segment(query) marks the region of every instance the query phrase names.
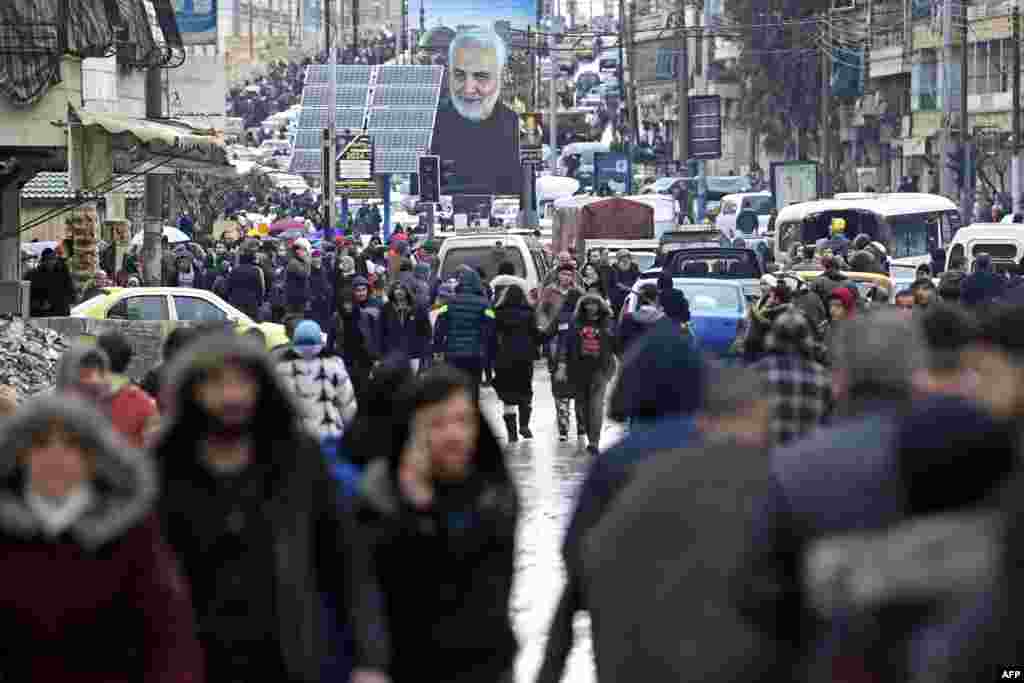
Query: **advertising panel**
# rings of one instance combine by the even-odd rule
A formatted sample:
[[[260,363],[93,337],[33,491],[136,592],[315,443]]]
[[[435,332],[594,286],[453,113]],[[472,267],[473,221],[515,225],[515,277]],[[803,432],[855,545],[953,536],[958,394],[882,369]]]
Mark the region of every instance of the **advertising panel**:
[[[174,0],[175,16],[184,45],[213,44],[217,43],[217,0]]]
[[[772,162],[770,170],[771,191],[775,199],[777,209],[796,203],[815,200],[818,196],[818,163],[811,161],[794,161],[792,162]]]
[[[613,194],[630,194],[632,190],[632,171],[630,159],[624,153],[612,152],[605,153],[599,152],[594,154],[594,185],[596,192],[599,196],[607,196]]]
[[[445,51],[437,55],[448,66],[442,90],[442,100],[436,116],[431,151],[445,161],[455,162],[442,179],[442,194],[520,194],[522,183],[520,162],[519,117],[509,106],[513,93],[503,93],[511,50],[517,49],[525,30],[538,25],[536,0],[504,0],[500,3],[474,3],[463,0],[423,0],[423,12],[432,34],[446,32],[453,35]]]
[[[223,56],[189,55],[185,62],[178,68],[165,70],[170,114],[174,118],[201,119],[208,117],[224,117],[226,110],[227,80],[226,65]],[[213,121],[202,122],[198,120],[195,125],[220,127]]]
[[[337,189],[340,196],[351,198],[374,198],[378,196],[378,190],[373,171],[374,151],[372,139],[368,134],[358,133],[344,147],[337,160]]]

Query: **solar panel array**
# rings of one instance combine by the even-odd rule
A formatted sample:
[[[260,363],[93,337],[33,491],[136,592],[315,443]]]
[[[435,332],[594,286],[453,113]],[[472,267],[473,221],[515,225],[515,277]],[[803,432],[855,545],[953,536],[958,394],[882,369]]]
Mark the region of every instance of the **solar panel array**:
[[[366,129],[373,139],[375,151],[374,168],[376,173],[415,173],[418,169],[418,156],[429,153],[444,68],[439,66],[403,65],[365,66],[338,65],[337,69],[336,122],[338,130],[350,129],[356,131]],[[320,173],[320,150],[322,129],[328,125],[330,67],[325,65],[308,66],[290,169],[292,173],[312,175]]]

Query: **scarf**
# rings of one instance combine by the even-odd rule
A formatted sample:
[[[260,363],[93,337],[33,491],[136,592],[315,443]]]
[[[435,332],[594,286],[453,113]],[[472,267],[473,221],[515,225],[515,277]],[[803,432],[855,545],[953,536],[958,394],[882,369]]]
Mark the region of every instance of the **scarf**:
[[[91,485],[83,484],[77,487],[68,495],[60,499],[56,499],[42,496],[29,489],[25,494],[25,502],[27,506],[39,522],[46,534],[52,538],[57,537],[80,520],[93,504],[94,494]]]

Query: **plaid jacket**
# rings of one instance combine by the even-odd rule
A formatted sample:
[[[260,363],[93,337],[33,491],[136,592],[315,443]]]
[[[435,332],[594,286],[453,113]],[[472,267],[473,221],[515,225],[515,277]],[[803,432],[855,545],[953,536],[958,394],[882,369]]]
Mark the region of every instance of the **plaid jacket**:
[[[825,422],[832,409],[831,377],[823,365],[795,354],[770,354],[752,367],[762,375],[768,385],[772,404],[771,431],[773,445],[783,445],[806,435]]]

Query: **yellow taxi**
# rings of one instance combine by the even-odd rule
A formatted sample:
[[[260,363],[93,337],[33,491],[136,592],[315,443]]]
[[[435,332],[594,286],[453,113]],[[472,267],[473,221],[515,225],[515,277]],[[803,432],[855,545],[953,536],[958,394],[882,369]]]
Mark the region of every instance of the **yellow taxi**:
[[[263,333],[268,350],[291,343],[283,325],[272,323],[258,323],[211,292],[200,289],[173,287],[134,287],[130,288],[103,288],[100,294],[89,299],[71,309],[71,317],[140,321],[187,321],[193,323],[233,323],[238,333],[243,334],[254,327]]]

